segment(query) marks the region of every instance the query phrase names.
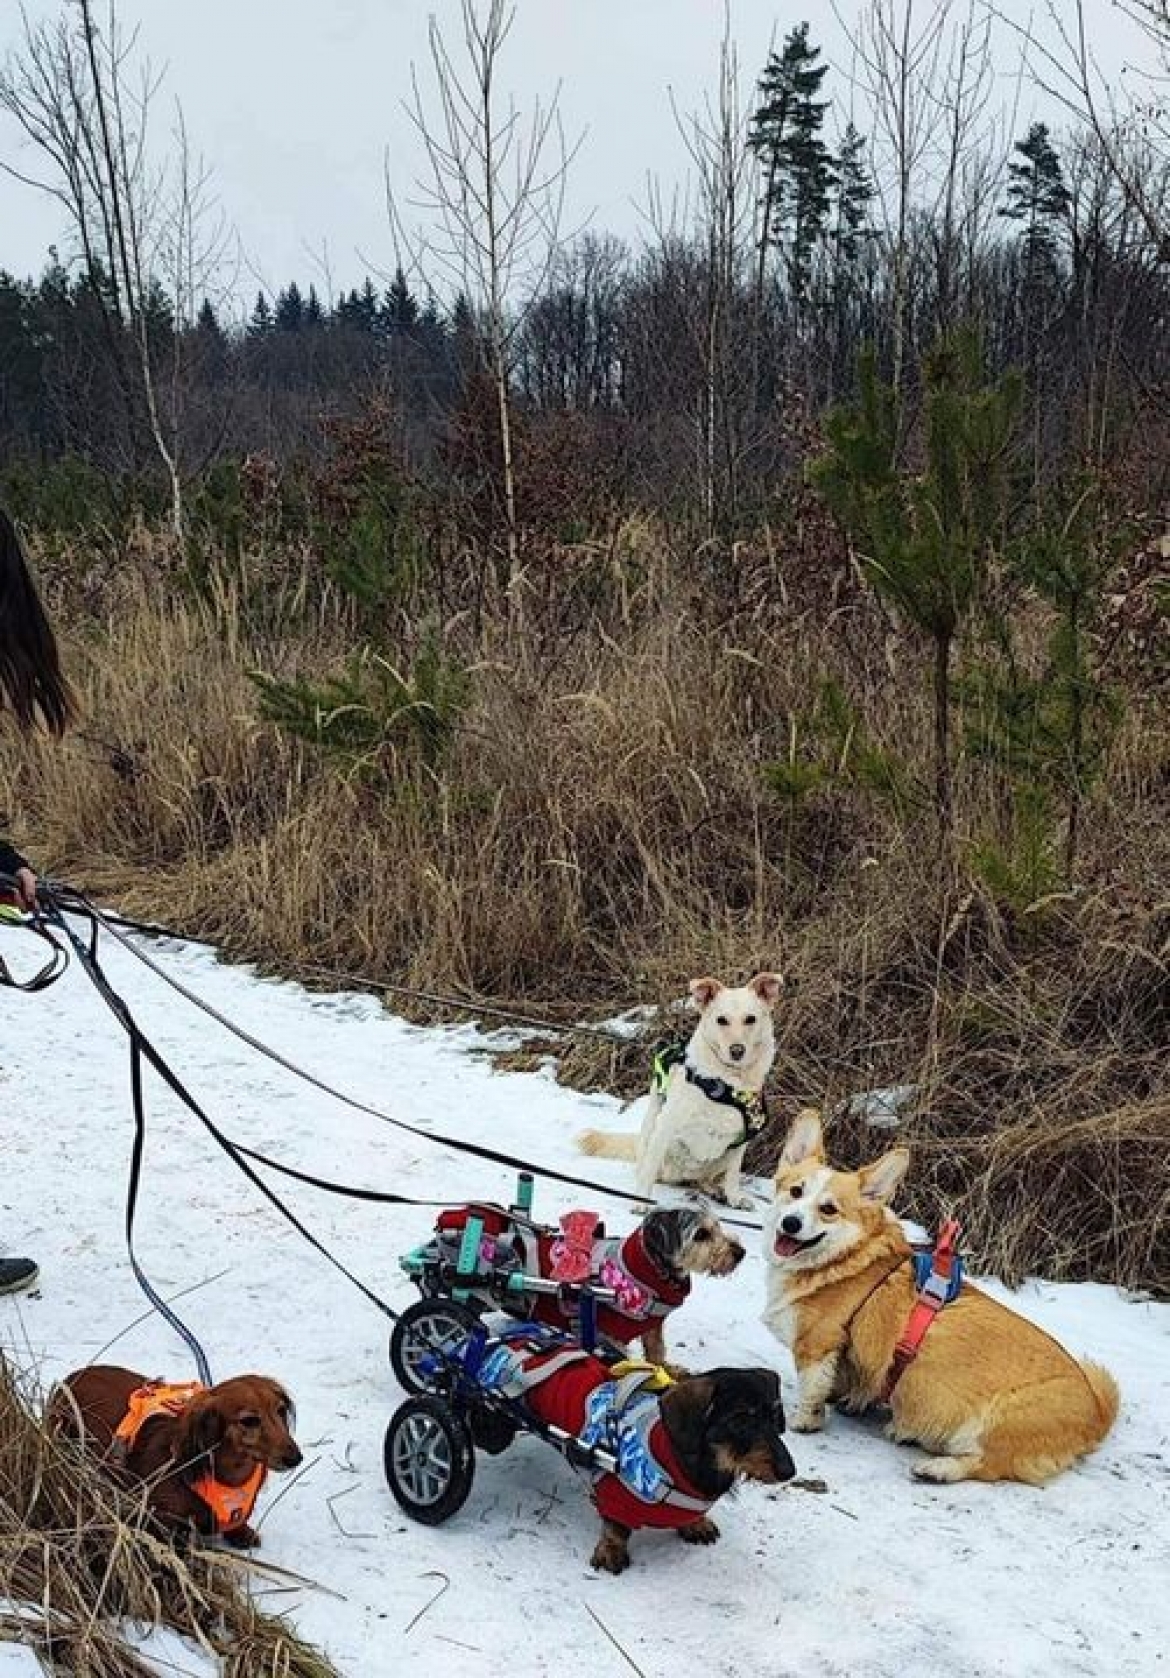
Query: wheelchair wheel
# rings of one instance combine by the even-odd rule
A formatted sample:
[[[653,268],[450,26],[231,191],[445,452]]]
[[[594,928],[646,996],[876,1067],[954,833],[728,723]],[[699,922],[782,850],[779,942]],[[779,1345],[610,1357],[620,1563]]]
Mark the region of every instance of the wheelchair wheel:
[[[428,1394],[407,1399],[390,1419],[384,1442],[384,1466],[387,1483],[397,1503],[410,1518],[427,1525],[440,1525],[454,1515],[466,1501],[474,1478],[475,1455],[472,1439],[464,1419],[444,1400]]]
[[[435,1354],[455,1349],[479,1325],[480,1319],[472,1309],[448,1298],[423,1298],[409,1306],[394,1325],[389,1348],[391,1366],[401,1386],[409,1393],[423,1393],[432,1386],[435,1374],[442,1366]]]

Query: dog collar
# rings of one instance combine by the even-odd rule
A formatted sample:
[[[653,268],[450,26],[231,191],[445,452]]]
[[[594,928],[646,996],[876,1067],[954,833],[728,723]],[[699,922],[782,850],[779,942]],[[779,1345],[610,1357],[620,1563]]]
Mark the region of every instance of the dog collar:
[[[640,1226],[622,1241],[616,1256],[618,1264],[634,1283],[648,1292],[651,1297],[645,1315],[664,1316],[685,1302],[691,1290],[690,1277],[680,1277],[663,1269],[647,1250],[643,1232]]]

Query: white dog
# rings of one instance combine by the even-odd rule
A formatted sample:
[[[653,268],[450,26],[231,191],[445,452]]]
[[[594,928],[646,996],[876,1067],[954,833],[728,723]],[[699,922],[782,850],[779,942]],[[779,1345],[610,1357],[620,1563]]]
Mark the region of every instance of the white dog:
[[[677,1048],[659,1054],[640,1136],[587,1131],[577,1138],[583,1152],[596,1156],[637,1161],[637,1195],[649,1200],[656,1181],[694,1186],[736,1207],[750,1208],[754,1203],[741,1192],[741,1167],[747,1144],[766,1122],[761,1092],[775,1056],[772,1012],[783,982],[777,973],[759,973],[743,987],[727,987],[710,976],[690,982],[690,998],[701,1014],[698,1024],[684,1050]]]

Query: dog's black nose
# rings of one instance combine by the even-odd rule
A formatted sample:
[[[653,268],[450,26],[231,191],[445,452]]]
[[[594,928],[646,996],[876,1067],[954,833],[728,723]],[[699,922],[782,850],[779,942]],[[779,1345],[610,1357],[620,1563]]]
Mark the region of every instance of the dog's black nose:
[[[802,1223],[799,1216],[790,1214],[784,1217],[781,1222],[781,1227],[784,1232],[790,1235],[795,1236],[799,1234],[802,1227]]]
[[[299,1466],[303,1460],[303,1454],[300,1449],[294,1446],[290,1451],[286,1452],[282,1460],[282,1465],[284,1469],[291,1470]]]
[[[735,1043],[730,1046],[729,1052],[732,1058],[737,1061],[742,1059],[746,1052],[746,1045],[739,1043]]]

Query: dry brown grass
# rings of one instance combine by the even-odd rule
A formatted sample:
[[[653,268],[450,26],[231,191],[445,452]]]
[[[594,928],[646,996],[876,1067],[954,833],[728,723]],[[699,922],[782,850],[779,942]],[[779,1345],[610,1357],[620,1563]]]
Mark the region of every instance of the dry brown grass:
[[[789,976],[775,1098],[780,1115],[811,1100],[833,1113],[860,1089],[909,1082],[919,1090],[908,1122],[920,1156],[920,1210],[958,1206],[984,1259],[1009,1274],[1093,1275],[1170,1290],[1164,1211],[1167,1155],[1165,1053],[1170,1036],[1169,743],[1156,706],[1134,689],[1106,777],[1087,807],[1077,890],[1031,906],[1004,904],[965,870],[943,885],[925,820],[900,819],[876,797],[837,787],[792,809],[766,787],[760,765],[785,757],[824,675],[845,681],[876,743],[913,755],[927,739],[926,699],[912,648],[837,579],[832,603],[768,552],[728,564],[655,553],[645,531],[627,553],[565,558],[516,611],[452,612],[444,643],[472,672],[472,701],[442,775],[433,779],[403,764],[375,779],[351,777],[260,720],[246,669],[321,670],[342,653],[353,633],[337,600],[310,584],[303,554],[196,600],[152,579],[144,565],[82,611],[72,588],[59,604],[89,713],[85,731],[128,755],[129,764],[88,740],[4,748],[0,795],[39,862],[80,884],[276,967],[307,963],[524,1006],[564,1019],[673,998],[691,973],[779,967]],[[564,1076],[635,1094],[646,1078],[646,1046],[579,1042],[565,1053]],[[987,833],[1001,804],[984,772],[967,763],[956,776],[961,838]],[[844,1122],[842,1147],[855,1156],[873,1144]],[[396,634],[407,657],[415,631],[406,613]]]
[[[127,1643],[122,1627],[170,1626],[220,1662],[224,1678],[336,1678],[335,1669],[280,1622],[259,1612],[246,1591],[249,1564],[224,1552],[196,1548],[183,1555],[142,1528],[140,1507],[76,1450],[49,1438],[42,1428],[33,1387],[0,1358],[0,1640],[23,1643],[36,1651],[47,1671],[75,1678],[148,1678],[151,1671]]]

